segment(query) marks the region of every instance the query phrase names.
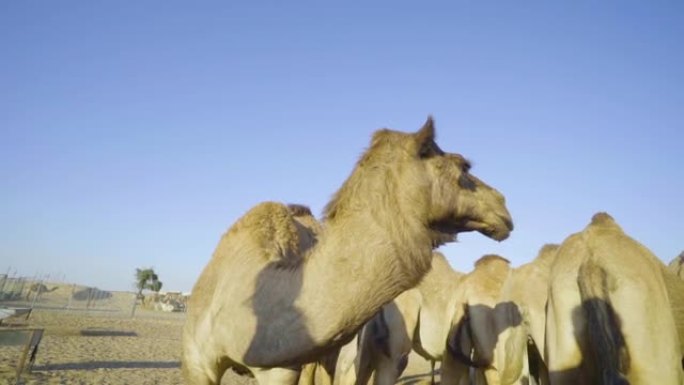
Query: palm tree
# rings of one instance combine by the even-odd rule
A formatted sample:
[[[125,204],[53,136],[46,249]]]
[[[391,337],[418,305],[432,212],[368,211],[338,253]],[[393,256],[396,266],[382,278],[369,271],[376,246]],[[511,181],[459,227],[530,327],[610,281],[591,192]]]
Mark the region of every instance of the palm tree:
[[[135,285],[138,290],[137,298],[142,299],[143,297],[142,292],[145,288],[156,292],[159,292],[162,286],[162,282],[158,280],[158,275],[155,273],[153,268],[136,268],[135,275]]]

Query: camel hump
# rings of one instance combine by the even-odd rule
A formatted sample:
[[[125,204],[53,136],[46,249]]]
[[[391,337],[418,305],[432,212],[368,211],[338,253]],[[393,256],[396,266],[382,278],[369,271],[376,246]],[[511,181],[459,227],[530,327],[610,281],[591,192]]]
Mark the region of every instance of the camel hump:
[[[614,224],[615,222],[612,216],[605,212],[598,212],[592,216],[591,223],[593,225],[601,225]]]
[[[445,255],[440,252],[436,251],[433,251],[433,264],[437,263],[443,265],[449,265],[449,264]]]
[[[296,217],[305,216],[313,216],[313,215],[309,207],[305,205],[299,204],[291,203],[286,205],[291,214]]]
[[[479,258],[474,264],[475,268],[483,267],[488,265],[502,263],[506,265],[510,265],[510,261],[498,255],[494,254],[488,254]]]
[[[498,296],[501,292],[503,285],[507,280],[511,271],[510,263],[507,259],[495,254],[489,254],[483,256],[475,262],[475,268],[470,274],[475,286],[480,291],[480,295],[487,297]]]
[[[605,212],[598,212],[592,216],[591,223],[584,230],[588,230],[588,234],[592,233],[597,230],[606,229],[622,231],[622,229],[612,216]]]
[[[301,205],[287,205],[276,202],[263,202],[254,207],[243,216],[229,231],[229,235],[243,233],[251,244],[249,248],[265,261],[274,262],[283,267],[290,266],[295,266],[301,262],[305,250],[309,248],[315,239],[314,231],[298,221],[295,216],[303,217],[306,210],[310,214],[308,207]]]
[[[542,247],[539,251],[536,260],[541,261],[546,261],[553,260],[560,246],[557,244],[546,244],[542,246]]]

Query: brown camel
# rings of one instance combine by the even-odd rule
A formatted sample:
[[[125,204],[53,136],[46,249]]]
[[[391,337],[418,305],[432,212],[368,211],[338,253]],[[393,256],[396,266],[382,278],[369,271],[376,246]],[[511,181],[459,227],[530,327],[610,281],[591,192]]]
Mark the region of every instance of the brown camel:
[[[625,234],[618,224],[607,214],[598,212],[584,230],[567,238],[559,248],[551,270],[547,317],[545,356],[551,384],[682,384],[682,347],[677,337],[682,318],[681,313],[682,281],[668,271],[664,264],[646,248]]]
[[[460,155],[445,153],[435,144],[432,118],[418,132],[411,134],[384,129],[374,133],[369,150],[364,153],[349,177],[325,208],[321,232],[314,245],[305,244],[311,233],[296,220],[284,205],[270,202],[259,204],[242,217],[224,234],[212,258],[198,279],[189,302],[183,337],[183,371],[188,382],[194,384],[217,384],[227,368],[249,369],[260,383],[295,384],[302,364],[312,361],[350,340],[361,326],[385,304],[404,291],[416,285],[430,267],[433,247],[453,240],[458,232],[477,231],[496,240],[504,240],[512,229],[512,222],[501,194],[469,173],[470,164]]]

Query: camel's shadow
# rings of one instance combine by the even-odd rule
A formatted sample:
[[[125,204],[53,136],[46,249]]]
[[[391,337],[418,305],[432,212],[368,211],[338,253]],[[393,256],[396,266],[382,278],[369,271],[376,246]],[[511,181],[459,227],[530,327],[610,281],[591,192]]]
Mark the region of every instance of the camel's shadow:
[[[136,332],[130,331],[108,330],[106,329],[84,329],[80,331],[80,335],[84,336],[93,337],[137,337],[138,335]]]
[[[173,369],[180,368],[180,361],[91,361],[89,362],[78,362],[68,363],[50,364],[39,366],[34,366],[33,371],[47,371],[70,370],[87,370],[110,369]]]

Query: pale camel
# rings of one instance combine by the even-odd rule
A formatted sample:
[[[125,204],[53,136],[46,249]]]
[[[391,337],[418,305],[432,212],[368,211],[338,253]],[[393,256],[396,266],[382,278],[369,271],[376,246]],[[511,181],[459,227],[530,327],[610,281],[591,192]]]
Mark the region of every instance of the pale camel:
[[[468,366],[474,367],[475,383],[479,384],[498,385],[519,384],[526,383],[529,372],[527,354],[527,329],[524,325],[522,312],[515,296],[513,270],[510,266],[509,261],[497,255],[485,255],[475,263],[475,269],[464,277],[459,291],[463,305],[454,317],[447,343],[447,348],[452,354],[445,357],[442,368],[442,384],[454,384],[468,377]]]
[[[682,347],[677,337],[682,318],[681,311],[682,281],[668,271],[664,264],[646,248],[625,234],[609,214],[598,213],[584,230],[568,237],[559,248],[551,270],[547,317],[545,356],[551,384],[682,384],[684,379],[682,371]]]
[[[475,264],[479,274],[472,273],[466,276],[453,270],[441,253],[434,253],[432,268],[417,287],[401,294],[369,322],[359,334],[361,341],[345,346],[340,355],[337,373],[339,385],[366,384],[374,372],[374,384],[393,384],[400,376],[412,348],[422,357],[433,362],[440,361],[446,356],[448,363],[442,366],[442,382],[446,384],[469,384],[469,366],[488,366],[482,360],[478,363],[472,361],[473,339],[497,338],[496,348],[489,347],[491,356],[498,349],[498,359],[505,365],[499,365],[504,372],[504,383],[525,383],[525,376],[533,376],[544,385],[548,382],[541,356],[544,350],[545,318],[549,273],[558,245],[550,244],[543,246],[533,261],[514,269],[508,275],[507,261],[497,256],[484,257]],[[498,317],[494,324],[505,325],[499,329],[512,329],[503,334],[494,329],[481,328],[482,324],[476,325],[476,331],[452,338],[468,338],[464,345],[455,356],[449,352],[443,352],[447,335],[450,330],[449,326],[463,327],[462,314],[456,314],[457,307],[469,303],[474,306],[470,309],[491,318]],[[533,341],[534,371],[528,367],[525,354],[525,340],[528,336]],[[483,382],[483,372],[481,367],[475,374],[478,382]],[[523,315],[523,329],[519,329],[520,321],[519,312]],[[489,307],[482,306],[483,296],[489,303]]]
[[[546,244],[539,251],[536,258],[530,262],[513,269],[511,291],[510,295],[521,309],[526,330],[529,340],[528,344],[529,376],[541,384],[548,384],[548,375],[543,358],[545,338],[546,318],[546,307],[548,296],[549,277],[551,266],[554,260],[559,246],[555,244]]]
[[[460,378],[468,378],[467,368],[462,364],[477,368],[471,372],[475,384],[525,384],[534,380],[538,383],[548,384],[548,378],[540,352],[543,352],[545,329],[545,310],[547,299],[549,273],[558,245],[547,244],[543,246],[533,261],[514,269],[510,268],[507,260],[496,255],[485,256],[476,262],[475,270],[464,278],[461,291],[465,305],[464,314],[453,317],[459,324],[451,330],[449,345],[459,362],[447,365],[442,375],[447,383],[454,383]],[[455,374],[448,372],[456,368]]]
[[[405,368],[409,354],[413,348],[420,356],[432,362],[441,361],[449,329],[458,301],[457,291],[463,274],[452,269],[443,254],[434,251],[431,269],[414,289],[407,290],[381,309],[363,328],[358,335],[358,339],[342,348],[338,362],[336,373],[336,385],[367,384],[374,373],[374,385],[391,385],[395,383]]]
[[[441,384],[467,384],[469,380],[469,366],[477,366],[489,384],[505,384],[522,383],[527,374],[526,357],[527,330],[523,328],[521,314],[512,297],[512,271],[505,259],[492,255],[481,258],[476,264],[475,270],[467,275],[454,271],[441,253],[434,253],[432,268],[417,287],[404,292],[380,311],[360,332],[356,343],[345,346],[341,352],[336,375],[338,385],[367,384],[373,373],[375,385],[390,385],[396,382],[406,365],[408,356],[412,349],[422,357],[432,362],[441,361]],[[454,345],[447,347],[448,341]]]
[[[469,164],[461,155],[444,153],[435,143],[433,120],[429,119],[417,133],[409,134],[384,129],[374,133],[369,150],[364,153],[349,177],[325,208],[322,230],[314,246],[305,243],[309,231],[297,222],[284,205],[270,202],[258,205],[237,221],[222,238],[212,258],[198,279],[189,302],[183,337],[183,372],[188,382],[194,384],[217,384],[227,368],[249,369],[260,383],[295,383],[301,366],[349,341],[360,327],[386,303],[417,284],[430,267],[433,247],[452,240],[458,232],[478,231],[496,240],[504,240],[512,229],[512,222],[501,194],[469,173]]]

